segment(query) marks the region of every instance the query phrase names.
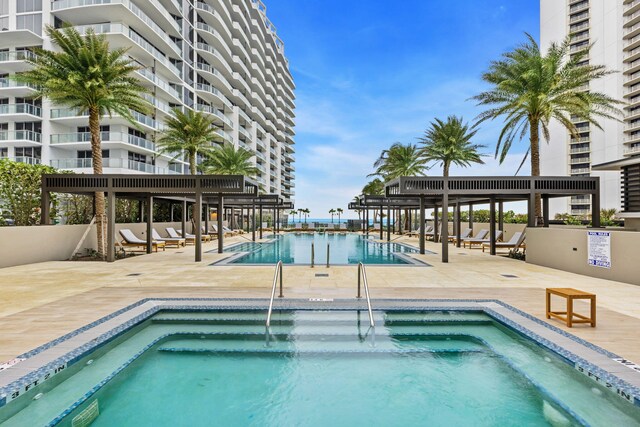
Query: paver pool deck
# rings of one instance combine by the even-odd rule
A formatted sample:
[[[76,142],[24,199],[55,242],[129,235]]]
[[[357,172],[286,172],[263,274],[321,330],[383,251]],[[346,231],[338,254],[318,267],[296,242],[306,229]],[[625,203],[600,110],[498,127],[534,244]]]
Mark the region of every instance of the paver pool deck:
[[[48,262],[0,269],[0,363],[16,356],[144,298],[178,297],[183,298],[269,298],[274,270],[274,266],[209,265],[230,255],[204,252],[202,263],[195,263],[193,246],[151,254],[133,257],[113,263],[89,262]],[[598,279],[533,265],[500,256],[490,256],[478,249],[473,250],[450,247],[450,263],[444,264],[439,261],[440,244],[427,242],[426,248],[433,254],[411,255],[432,266],[368,266],[367,272],[372,298],[477,299],[498,299],[551,324],[635,362],[640,364],[640,286]],[[284,293],[286,298],[354,298],[356,291],[357,266],[316,267],[284,265]],[[545,319],[545,291],[546,287],[572,287],[597,294],[598,323],[596,329],[581,324],[569,329],[562,322]],[[394,236],[395,241],[417,245],[418,239]],[[576,311],[588,312],[588,305],[576,302]],[[246,240],[242,237],[227,238],[227,245]],[[204,251],[213,251],[217,242],[204,244]],[[318,272],[329,277],[317,277]]]

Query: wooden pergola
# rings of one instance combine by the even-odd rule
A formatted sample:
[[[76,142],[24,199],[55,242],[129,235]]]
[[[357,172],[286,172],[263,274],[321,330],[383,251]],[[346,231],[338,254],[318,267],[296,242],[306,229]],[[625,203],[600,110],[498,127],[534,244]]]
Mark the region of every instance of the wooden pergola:
[[[350,208],[367,210],[387,208],[388,215],[392,208],[413,209],[417,206],[419,217],[420,253],[425,254],[425,208],[435,209],[434,226],[436,237],[438,232],[438,210],[443,209],[443,224],[440,238],[442,242],[442,262],[448,262],[448,228],[445,221],[448,216],[449,206],[455,206],[454,226],[459,246],[461,230],[461,206],[468,206],[471,214],[474,205],[490,204],[490,253],[495,256],[496,250],[495,240],[496,222],[496,202],[501,207],[503,202],[526,201],[528,206],[528,227],[536,227],[535,210],[535,194],[541,194],[543,210],[543,227],[549,227],[549,198],[568,197],[578,195],[591,195],[592,212],[600,212],[600,182],[598,177],[538,177],[526,176],[524,177],[401,177],[388,183],[385,187],[385,196],[367,196],[359,199],[360,203],[350,204]],[[600,215],[594,215],[592,221],[593,228],[600,228]],[[470,213],[470,225],[473,221],[473,217]],[[379,237],[383,238],[382,226]]]
[[[278,195],[258,195],[258,184],[254,181],[239,175],[110,175],[85,174],[81,175],[59,174],[51,174],[42,176],[41,224],[49,224],[50,200],[50,193],[62,193],[92,196],[101,191],[107,198],[107,261],[111,262],[115,261],[115,198],[136,199],[146,201],[147,249],[148,254],[152,249],[153,209],[154,198],[178,203],[182,203],[182,234],[186,235],[186,214],[188,201],[194,204],[193,216],[195,228],[195,262],[202,261],[202,216],[203,206],[215,205],[217,209],[218,241],[218,252],[222,252],[224,243],[223,222],[223,213],[227,199],[235,206],[251,206],[260,208],[267,206],[277,210],[291,208]],[[205,218],[205,229],[208,229],[208,214]]]

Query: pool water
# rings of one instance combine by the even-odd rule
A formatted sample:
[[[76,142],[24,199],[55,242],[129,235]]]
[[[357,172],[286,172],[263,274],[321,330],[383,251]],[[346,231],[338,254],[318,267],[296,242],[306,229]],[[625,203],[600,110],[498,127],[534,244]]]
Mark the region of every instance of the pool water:
[[[383,425],[564,426],[591,425],[640,426],[640,410],[575,370],[560,358],[480,312],[374,311],[377,327],[369,330],[366,311],[275,311],[269,335],[264,334],[265,311],[220,311],[192,312],[162,311],[97,353],[77,363],[83,368],[42,390],[42,398],[30,402],[23,410],[7,417],[0,408],[0,424],[4,426],[46,425],[79,399],[85,401],[67,416],[59,418],[60,425],[68,426],[87,406],[97,401],[100,414],[90,426],[189,426],[234,425],[276,426],[286,425],[325,426]],[[108,378],[115,370],[119,373],[85,399],[85,393]]]
[[[225,249],[225,252],[247,253],[231,262],[235,264],[274,264],[281,260],[285,264],[311,264],[312,243],[315,252],[314,262],[318,265],[326,265],[327,259],[327,245],[329,245],[329,259],[331,265],[339,265],[356,264],[360,262],[367,264],[392,264],[399,265],[413,263],[410,258],[401,256],[404,254],[418,253],[418,250],[409,246],[392,242],[384,243],[378,243],[361,235],[348,233],[291,233],[275,236],[272,241],[264,243],[248,242],[239,244]]]

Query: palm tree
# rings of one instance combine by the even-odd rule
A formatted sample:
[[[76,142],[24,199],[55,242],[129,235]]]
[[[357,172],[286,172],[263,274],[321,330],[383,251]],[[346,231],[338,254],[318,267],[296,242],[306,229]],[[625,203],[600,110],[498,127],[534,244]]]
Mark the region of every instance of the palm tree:
[[[197,160],[198,154],[205,156],[213,155],[215,146],[214,141],[219,140],[219,136],[211,118],[199,111],[187,110],[186,113],[176,107],[172,111],[173,116],[167,119],[165,123],[167,129],[157,142],[157,145],[161,152],[175,152],[180,153],[184,152],[187,156],[191,174],[197,174]]]
[[[52,103],[78,110],[80,114],[88,113],[91,138],[92,165],[94,174],[102,174],[103,170],[100,127],[101,119],[106,115],[118,115],[135,125],[135,120],[131,111],[148,112],[152,106],[139,95],[148,91],[132,74],[142,68],[127,56],[128,47],[111,50],[105,34],[97,35],[89,28],[83,36],[74,28],[67,26],[59,30],[47,25],[46,32],[59,51],[52,51],[34,47],[35,58],[26,60],[34,67],[26,72],[14,75],[16,80],[36,87],[36,98],[48,98]],[[106,219],[104,193],[95,193],[95,208],[98,254],[104,256],[106,247],[103,232]]]
[[[451,164],[467,167],[474,163],[484,164],[478,150],[485,147],[484,145],[475,145],[471,143],[471,139],[476,135],[478,129],[475,126],[471,127],[463,121],[462,117],[449,116],[446,121],[436,118],[434,122],[431,122],[430,127],[419,140],[423,146],[421,153],[426,162],[432,162],[441,163],[443,168],[443,176],[448,177]]]
[[[304,211],[304,209],[302,208],[300,208],[296,211],[298,211],[299,217],[299,222],[303,221],[302,220],[302,215]]]
[[[381,179],[377,178],[368,183],[363,187],[362,192],[365,195],[384,195],[384,183]]]
[[[209,174],[230,175],[242,175],[250,177],[255,177],[258,173],[258,169],[250,160],[254,154],[247,150],[241,147],[237,149],[232,144],[225,144],[221,146],[219,145],[214,148],[209,156],[205,158],[201,166],[204,171]]]
[[[400,143],[394,143],[389,149],[383,150],[379,158],[374,164],[376,171],[368,176],[379,176],[383,178],[385,182],[402,176],[424,176],[427,168],[419,150],[417,146],[413,144],[408,144],[404,145]]]
[[[336,210],[332,208],[328,211],[331,215],[331,221],[333,224],[333,219],[336,212]]]
[[[338,217],[338,221],[340,224],[341,214],[344,212],[342,208],[337,208],[336,210]]]
[[[293,219],[292,223],[295,223],[295,216],[297,213],[297,211],[296,210],[292,210],[288,213],[293,217]]]
[[[478,116],[478,123],[503,117],[505,122],[496,146],[495,156],[503,162],[514,141],[523,139],[529,133],[528,148],[521,165],[531,156],[531,172],[533,176],[540,176],[540,154],[539,147],[540,131],[548,144],[550,139],[549,122],[554,119],[567,129],[572,136],[578,136],[578,131],[574,123],[574,119],[585,121],[601,129],[595,118],[618,119],[622,113],[618,106],[621,102],[603,93],[583,89],[592,81],[603,78],[614,72],[601,65],[592,65],[584,60],[588,58],[591,44],[573,55],[569,49],[570,38],[565,39],[562,43],[552,43],[546,54],[541,53],[539,46],[531,35],[527,34],[527,41],[511,52],[504,53],[500,60],[492,62],[488,70],[481,78],[494,87],[472,98],[488,109]],[[541,217],[541,204],[540,195],[536,195],[535,212],[537,217]]]

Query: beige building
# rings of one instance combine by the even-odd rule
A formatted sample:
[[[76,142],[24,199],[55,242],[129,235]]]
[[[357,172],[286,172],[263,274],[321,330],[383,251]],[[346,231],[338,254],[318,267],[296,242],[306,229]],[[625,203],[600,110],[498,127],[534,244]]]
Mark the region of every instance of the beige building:
[[[571,36],[571,52],[577,52],[590,44],[594,44],[586,61],[592,64],[603,65],[618,72],[600,80],[591,83],[588,89],[600,91],[630,104],[624,108],[625,114],[623,123],[612,120],[601,120],[602,130],[583,122],[576,122],[579,132],[579,137],[572,138],[562,126],[555,122],[551,127],[551,144],[541,143],[541,172],[545,175],[587,175],[600,176],[602,192],[601,208],[621,208],[620,178],[618,174],[607,172],[592,172],[592,165],[608,162],[640,152],[640,0],[541,0],[540,28],[541,32],[541,47],[546,50],[551,43]],[[585,197],[573,197],[570,201],[554,200],[551,205],[551,213],[590,214],[589,198]]]
[[[161,132],[172,108],[191,108],[206,112],[214,118],[222,140],[253,151],[255,163],[260,172],[258,179],[265,191],[291,198],[294,194],[294,83],[284,51],[284,45],[266,14],[266,8],[260,0],[0,0],[0,156],[24,162],[49,164],[57,168],[85,172],[91,171],[90,141],[86,117],[73,110],[30,99],[33,88],[16,84],[10,77],[28,66],[24,60],[32,55],[29,48],[36,46],[52,48],[51,42],[42,29],[48,24],[58,26],[68,22],[82,32],[90,28],[105,35],[113,47],[130,47],[129,55],[144,67],[136,76],[150,88],[148,99],[155,107],[154,113],[148,116],[134,112],[138,129],[120,117],[106,118],[103,123],[103,154],[106,173],[189,173],[185,159],[159,154],[154,142]]]

